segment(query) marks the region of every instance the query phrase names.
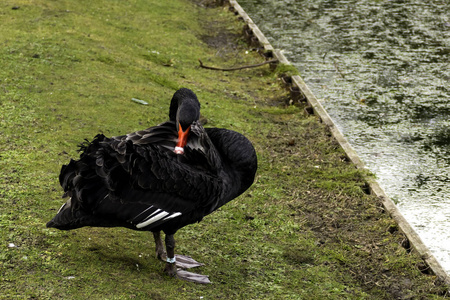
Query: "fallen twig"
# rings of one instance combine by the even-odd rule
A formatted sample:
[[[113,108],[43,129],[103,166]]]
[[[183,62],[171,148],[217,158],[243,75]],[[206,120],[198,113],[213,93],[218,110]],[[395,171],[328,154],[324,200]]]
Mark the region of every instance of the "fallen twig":
[[[278,59],[274,59],[257,64],[244,66],[239,67],[225,68],[219,68],[215,67],[205,66],[199,58],[200,67],[207,69],[213,70],[226,71],[232,71],[244,69],[249,68],[253,68],[261,66],[267,64],[274,63],[278,62]]]

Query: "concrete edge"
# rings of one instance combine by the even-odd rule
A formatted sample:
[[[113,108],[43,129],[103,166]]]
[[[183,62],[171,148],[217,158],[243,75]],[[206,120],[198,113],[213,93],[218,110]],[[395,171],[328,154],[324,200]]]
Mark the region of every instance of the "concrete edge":
[[[411,244],[435,275],[447,285],[450,286],[450,277],[437,260],[412,227],[402,215],[395,204],[386,194],[379,184],[371,176],[366,176],[365,179],[370,188],[370,192],[378,197],[382,202],[385,209],[399,226],[400,230],[404,233]],[[358,169],[365,169],[364,164],[347,140],[337,127],[324,108],[299,75],[291,76],[291,86],[299,89],[306,99],[306,100],[320,120],[328,126],[333,136],[343,149],[351,162],[355,164]],[[228,0],[230,7],[245,23],[244,32],[251,44],[260,45],[268,55],[265,56],[276,58],[281,64],[291,64],[279,49],[274,49],[267,39],[257,26],[242,8],[236,0]]]

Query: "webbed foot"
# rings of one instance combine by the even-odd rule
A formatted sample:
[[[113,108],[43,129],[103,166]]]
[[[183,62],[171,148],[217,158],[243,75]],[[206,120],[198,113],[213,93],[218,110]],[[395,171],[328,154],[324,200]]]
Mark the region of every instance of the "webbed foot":
[[[211,282],[208,275],[203,275],[190,272],[186,271],[187,270],[178,269],[177,272],[177,277],[184,280],[197,283],[206,284],[210,284]]]
[[[175,255],[176,261],[176,266],[182,269],[187,269],[202,266],[205,264],[198,262],[191,257],[189,256],[179,255]]]
[[[172,277],[176,277],[177,275],[177,268],[175,263],[171,263],[167,262],[164,269],[164,272],[168,275]]]
[[[183,270],[186,269],[197,267],[205,265],[198,262],[188,256],[174,254],[175,245],[175,241],[172,235],[166,235],[165,239],[166,249],[165,253],[162,246],[162,242],[160,232],[155,232],[154,235],[156,247],[156,253],[158,258],[167,262],[163,271],[168,275],[173,277],[177,277],[184,280],[203,284],[210,283],[208,276],[193,273]]]
[[[164,272],[170,276],[175,277],[184,280],[197,283],[206,284],[211,283],[208,276],[194,273],[184,270],[187,269],[202,266],[205,264],[200,263],[188,256],[180,255],[175,255],[175,262],[170,262],[166,258],[166,263],[165,267]]]

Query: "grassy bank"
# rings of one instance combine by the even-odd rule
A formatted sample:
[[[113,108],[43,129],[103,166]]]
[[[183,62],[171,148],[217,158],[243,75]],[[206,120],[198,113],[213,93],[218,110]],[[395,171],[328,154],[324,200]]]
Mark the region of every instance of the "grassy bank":
[[[402,246],[405,240],[378,200],[364,192],[365,184],[359,171],[346,161],[344,153],[332,139],[328,131],[315,118],[304,114],[301,105],[289,105],[288,95],[280,86],[276,74],[270,71],[268,66],[225,73],[199,68],[198,58],[206,65],[232,67],[262,62],[262,58],[246,46],[240,38],[241,23],[224,8],[207,8],[189,1],[136,1],[5,0],[0,5],[0,279],[0,298],[5,299],[277,299],[438,299],[446,297],[445,288],[426,272],[422,259]],[[202,112],[210,127],[223,127],[244,133],[254,144],[258,154],[259,168],[256,182],[248,192],[199,223],[180,230],[177,236],[177,253],[189,255],[206,264],[196,272],[209,275],[213,285],[199,285],[165,277],[162,272],[163,264],[155,259],[151,234],[122,229],[84,228],[68,232],[46,229],[45,225],[63,202],[57,177],[62,164],[77,156],[77,144],[101,132],[107,135],[119,135],[154,125],[167,119],[170,98],[178,87],[188,87],[196,92],[202,104]],[[149,105],[137,104],[132,98],[145,100]]]

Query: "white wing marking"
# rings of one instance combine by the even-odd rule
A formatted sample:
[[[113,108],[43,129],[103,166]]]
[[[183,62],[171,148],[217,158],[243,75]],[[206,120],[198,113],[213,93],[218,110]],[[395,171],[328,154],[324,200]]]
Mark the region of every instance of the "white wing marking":
[[[178,212],[177,213],[170,215],[164,218],[163,220],[168,220],[179,216],[183,213]]]
[[[134,220],[150,209],[154,206],[151,206],[149,207],[140,213],[136,216],[135,216],[133,220]]]
[[[158,209],[155,211],[149,216],[141,222],[136,225],[137,228],[141,228],[145,227],[162,219],[162,220],[166,221],[179,216],[183,213],[178,212],[174,213],[170,213],[165,211],[160,210],[162,209]]]

